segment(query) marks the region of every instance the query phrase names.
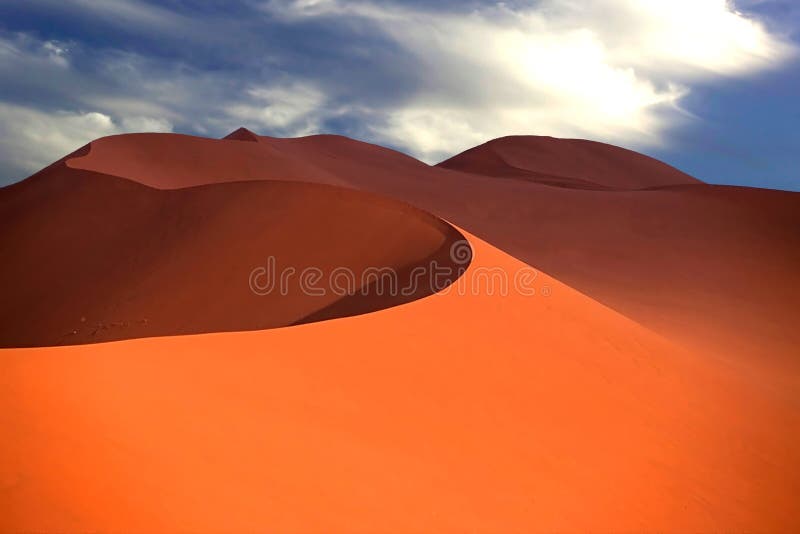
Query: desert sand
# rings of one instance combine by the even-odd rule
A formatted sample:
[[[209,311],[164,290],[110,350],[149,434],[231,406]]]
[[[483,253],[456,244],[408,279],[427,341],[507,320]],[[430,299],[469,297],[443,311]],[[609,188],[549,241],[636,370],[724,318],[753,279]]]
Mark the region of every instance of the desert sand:
[[[778,360],[800,347],[800,195],[799,193],[704,184],[663,163],[623,149],[599,143],[528,136],[497,139],[433,168],[396,151],[338,136],[324,135],[293,139],[279,139],[248,134],[258,142],[223,141],[171,134],[143,134],[106,137],[94,142],[65,164],[73,168],[122,176],[156,188],[177,188],[223,181],[265,179],[313,182],[344,186],[399,199],[455,223],[523,261],[667,337],[697,348]],[[497,169],[498,159],[509,162],[499,168],[525,168],[525,177],[487,174],[487,167]],[[560,187],[552,182],[560,161],[563,167]]]
[[[611,145],[579,139],[564,139],[536,136],[510,136],[493,140],[464,152],[440,163],[438,167],[497,177],[511,177],[545,184],[578,189],[610,190],[651,188],[669,185],[700,184],[700,181],[662,162],[638,153]]]
[[[250,217],[269,225],[271,212],[309,226],[284,244],[287,257],[316,261],[303,243],[343,245],[338,262],[382,261],[407,267],[442,254],[443,244],[464,236],[474,255],[466,270],[449,288],[402,304],[345,300],[321,313],[299,297],[300,314],[280,311],[279,327],[303,314],[313,323],[278,328],[223,326],[224,313],[193,316],[208,333],[187,336],[173,326],[164,336],[115,342],[0,349],[0,412],[8,438],[0,446],[0,527],[3,531],[274,531],[281,532],[792,531],[800,529],[794,501],[800,487],[797,337],[800,194],[706,185],[645,157],[630,165],[656,168],[652,182],[639,175],[624,176],[624,150],[605,157],[602,144],[580,145],[580,155],[560,172],[550,159],[537,168],[537,149],[567,155],[574,141],[511,138],[514,148],[491,151],[526,175],[494,174],[499,162],[471,158],[457,169],[429,166],[391,150],[335,136],[275,140],[240,130],[224,141],[154,133],[101,139],[10,189],[0,190],[0,215],[34,237],[93,211],[74,213],[87,194],[109,199],[110,208],[96,202],[97,247],[113,247],[117,224],[169,223],[177,209],[188,229],[170,231],[169,251],[142,238],[142,250],[169,255],[170,266],[213,253],[223,271],[202,273],[181,291],[206,280],[214,282],[206,297],[227,287],[225,276],[277,238],[268,231],[250,241],[230,238]],[[489,267],[512,275],[534,268],[533,295],[501,294],[475,285],[476,274]],[[395,234],[397,241],[375,248],[347,238],[345,213],[368,217],[367,242]],[[162,283],[136,293],[139,302],[159,303],[170,273],[154,269]],[[16,241],[3,225],[4,249],[59,256]],[[331,241],[318,241],[318,210],[331,214]],[[130,285],[123,279],[94,294],[96,303]],[[66,244],[57,252],[83,258],[93,247]],[[85,179],[88,191],[78,194],[70,185]],[[219,206],[221,225],[205,217]],[[136,252],[148,266],[159,262]],[[592,175],[601,160],[609,166]]]
[[[417,284],[406,295],[384,289],[365,273],[366,269],[390,269],[400,274],[395,285],[412,288],[409,267],[419,265],[428,269],[435,259],[443,266],[452,266],[452,274],[441,281],[443,286],[460,274],[448,255],[451,246],[463,237],[449,225],[420,210],[397,201],[348,189],[300,182],[256,181],[208,185],[176,190],[158,190],[121,178],[89,171],[71,169],[62,164],[16,185],[0,190],[0,249],[11,251],[0,265],[4,301],[0,311],[0,346],[9,347],[79,344],[142,337],[270,328],[376,310],[426,296],[436,289],[430,284]],[[338,285],[345,291],[333,292],[331,272],[343,265],[354,275]],[[305,268],[319,269],[318,279],[306,284],[300,277]],[[254,279],[255,291],[250,287],[251,273],[261,268]],[[291,267],[295,271],[284,279],[279,277]]]

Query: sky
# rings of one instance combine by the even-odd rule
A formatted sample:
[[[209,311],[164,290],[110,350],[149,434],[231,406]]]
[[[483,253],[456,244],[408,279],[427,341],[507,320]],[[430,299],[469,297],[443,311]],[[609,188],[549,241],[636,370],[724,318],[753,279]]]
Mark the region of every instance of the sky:
[[[398,149],[431,164],[495,137],[524,134],[591,139],[623,146],[656,157],[708,182],[800,191],[800,3],[796,0],[513,0],[498,3],[475,0],[240,0],[218,1],[162,0],[0,0],[0,186],[17,181],[97,137],[119,133],[149,131],[220,137],[243,125],[262,135],[291,137],[321,133],[340,134]]]

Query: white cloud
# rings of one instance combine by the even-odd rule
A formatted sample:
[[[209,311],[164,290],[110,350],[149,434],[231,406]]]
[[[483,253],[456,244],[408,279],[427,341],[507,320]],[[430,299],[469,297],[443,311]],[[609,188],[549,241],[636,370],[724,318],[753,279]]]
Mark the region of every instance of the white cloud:
[[[341,10],[342,6],[335,0],[295,0],[286,5],[286,2],[278,0],[268,0],[265,4],[265,9],[274,14],[287,19],[330,14],[334,10]]]
[[[109,116],[95,111],[87,112],[64,111],[49,113],[22,106],[11,105],[0,103],[0,162],[9,168],[4,170],[19,174],[16,178],[21,178],[36,171],[85,144],[99,137],[121,133],[145,131],[154,132],[167,132],[172,130],[172,125],[164,119],[148,117],[125,117],[116,121]]]
[[[65,69],[69,67],[69,50],[66,44],[55,41],[39,41],[23,33],[5,37],[0,34],[0,73],[13,75],[13,69],[24,67],[29,70],[34,69]]]
[[[307,135],[318,132],[323,115],[320,110],[326,103],[325,95],[319,90],[311,85],[295,82],[286,84],[252,87],[247,92],[249,99],[245,102],[233,104],[226,107],[226,111],[229,117],[238,121],[245,126],[258,129],[277,130],[287,135],[296,136]]]
[[[437,12],[366,2],[339,0],[298,0],[287,2],[268,2],[265,9],[288,20],[315,17],[356,17],[377,26],[418,59],[422,85],[415,95],[387,112],[385,123],[371,125],[374,134],[431,162],[492,138],[512,134],[541,134],[568,137],[588,137],[637,146],[660,143],[665,132],[675,121],[687,119],[677,104],[695,82],[721,75],[745,75],[780,63],[794,52],[790,46],[723,0],[598,0],[591,2],[545,0],[524,8],[511,8],[502,3],[467,13]]]
[[[646,67],[655,61],[667,63],[661,67],[668,70],[683,67],[686,75],[702,75],[704,70],[724,74],[736,74],[750,72],[779,61],[791,53],[789,45],[770,33],[757,21],[736,10],[732,2],[720,0],[600,0],[585,3],[579,8],[564,11],[563,16],[576,19],[584,18],[601,22],[593,26],[599,38],[606,44],[615,61]],[[685,68],[696,68],[699,72],[691,73]],[[610,21],[604,22],[611,13]]]
[[[400,147],[427,161],[438,160],[494,137],[519,133],[593,138],[639,148],[663,142],[674,123],[692,118],[680,108],[681,100],[696,85],[723,76],[745,76],[783,63],[795,49],[723,0],[516,0],[467,11],[444,7],[431,10],[383,0],[251,0],[272,14],[269,20],[192,16],[190,10],[176,12],[141,0],[29,0],[40,7],[69,10],[99,25],[124,25],[128,30],[171,37],[175,57],[148,56],[146,51],[112,46],[99,48],[77,42],[44,41],[26,33],[0,33],[0,76],[7,102],[0,110],[0,181],[19,178],[96,137],[125,131],[170,130],[175,123],[180,131],[219,136],[241,125],[272,135],[296,136],[318,133],[334,125],[373,141]],[[287,25],[308,19],[326,23],[332,34],[310,39],[308,48],[334,46],[330,57],[296,50],[291,39],[268,40],[270,24]],[[209,61],[205,53],[179,54],[188,38],[192,52],[198,44],[227,52]],[[329,68],[334,61],[341,61],[341,73]],[[383,33],[401,52],[376,36]],[[43,109],[66,109],[60,113],[48,113]],[[232,50],[252,51],[234,57]],[[221,31],[236,26],[241,32]],[[309,29],[298,23],[297,32]]]
[[[69,66],[69,63],[67,57],[68,49],[64,46],[54,41],[45,41],[42,46],[43,50],[47,53],[48,58],[51,62],[60,67],[65,68]]]
[[[40,5],[51,8],[65,8],[82,10],[89,14],[103,18],[108,23],[119,25],[128,25],[132,24],[145,25],[154,28],[174,27],[178,23],[184,23],[189,22],[184,18],[178,17],[174,12],[156,5],[138,0],[25,0],[29,3]]]

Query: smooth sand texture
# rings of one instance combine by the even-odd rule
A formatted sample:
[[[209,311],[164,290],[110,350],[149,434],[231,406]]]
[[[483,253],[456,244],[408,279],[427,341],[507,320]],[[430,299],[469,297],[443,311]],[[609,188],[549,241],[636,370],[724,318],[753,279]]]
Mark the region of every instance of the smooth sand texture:
[[[343,185],[400,199],[461,226],[505,251],[666,336],[694,347],[775,360],[796,353],[800,340],[800,193],[707,185],[653,159],[601,143],[528,136],[501,138],[457,156],[442,165],[458,163],[463,172],[428,166],[399,152],[338,136],[314,136],[292,140],[257,136],[258,142],[222,141],[171,134],[138,134],[102,138],[66,163],[71,167],[124,176],[161,189],[220,181],[263,178]],[[590,187],[544,185],[528,177],[488,176],[484,174],[497,154],[530,172],[555,173],[589,183]],[[238,130],[235,137],[251,137]]]
[[[0,305],[0,346],[9,347],[79,344],[151,336],[262,329],[374,311],[431,294],[436,289],[429,283],[412,284],[411,271],[418,267],[428,272],[434,260],[453,271],[438,282],[443,285],[460,274],[448,255],[452,245],[463,237],[449,225],[420,210],[391,199],[349,189],[296,182],[256,181],[208,185],[178,190],[157,190],[121,178],[59,166],[0,191],[0,250],[7,251],[0,265],[3,295]],[[397,275],[394,284],[410,290],[404,294],[376,284],[367,269],[392,269]],[[336,286],[356,293],[350,296],[331,289],[333,270],[345,266],[353,276]],[[317,269],[318,280],[300,278],[307,268]],[[250,288],[251,273],[260,266],[263,270],[254,280],[258,294]]]
[[[385,196],[368,204],[400,199],[460,225],[475,255],[466,272],[446,290],[400,306],[332,320],[268,330],[150,338],[72,346],[0,350],[0,422],[8,438],[0,441],[0,532],[575,532],[800,531],[795,497],[800,491],[800,369],[797,357],[798,280],[798,194],[689,184],[633,191],[604,183],[590,188],[431,167],[391,150],[330,135],[280,140],[238,132],[226,141],[157,134],[104,138],[56,164],[105,181],[88,188],[121,187],[151,211],[153,198],[209,196],[205,207],[229,202],[244,209],[263,185],[296,194],[298,184],[225,183],[188,190],[181,187],[267,178],[343,185]],[[530,267],[544,268],[532,282],[536,295],[491,292],[479,274],[491,268],[513,278]],[[443,251],[423,221],[404,212],[383,222],[421,225],[405,236],[424,253]],[[67,221],[75,212],[31,209],[8,217],[24,228],[45,211],[49,221]],[[321,200],[305,212],[305,198],[289,210],[316,224],[315,209],[337,209]],[[0,193],[10,203],[49,172],[47,168],[27,182]],[[226,242],[241,222],[233,212],[217,255],[235,258]],[[360,310],[351,302],[318,310],[305,319]],[[191,248],[198,238],[186,233],[172,244]],[[2,227],[9,251],[24,246]],[[68,186],[57,194],[56,207],[74,194]],[[334,189],[356,207],[355,192]],[[304,258],[307,249],[287,247]]]
[[[2,351],[0,411],[8,438],[0,443],[0,502],[3,531],[290,532],[791,531],[800,527],[794,505],[798,487],[798,416],[795,392],[766,377],[747,374],[709,354],[691,354],[543,274],[533,285],[551,296],[459,294],[457,282],[450,291],[376,313],[284,329],[125,341],[109,344]],[[526,266],[469,234],[476,255],[463,280],[487,265],[513,272]]]
[[[670,185],[700,184],[700,181],[664,163],[641,154],[611,145],[586,140],[531,136],[510,136],[493,140],[457,155],[439,164],[439,167],[497,177],[515,177],[546,184],[583,189],[639,189]]]

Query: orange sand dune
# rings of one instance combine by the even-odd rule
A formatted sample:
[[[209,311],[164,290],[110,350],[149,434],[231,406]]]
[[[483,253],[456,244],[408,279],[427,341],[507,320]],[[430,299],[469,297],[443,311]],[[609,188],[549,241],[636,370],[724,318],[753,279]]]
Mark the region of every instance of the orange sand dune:
[[[0,190],[0,250],[7,251],[0,265],[3,297],[0,306],[0,346],[11,347],[89,343],[139,337],[270,328],[314,320],[369,312],[425,296],[436,288],[431,284],[410,284],[415,267],[428,271],[434,261],[453,270],[437,282],[442,286],[459,274],[448,252],[461,235],[448,224],[406,204],[367,193],[316,184],[263,181],[217,184],[171,191],[156,190],[118,177],[56,165],[28,180]],[[368,271],[390,268],[396,273],[395,285],[410,290],[404,293],[379,286]],[[332,270],[344,266],[353,275],[338,284],[342,291],[332,291]],[[317,279],[302,279],[306,268],[318,269]],[[253,280],[257,293],[250,287],[251,274],[260,268]]]
[[[527,136],[501,138],[471,150],[433,168],[398,152],[338,136],[316,136],[294,139],[274,139],[239,130],[232,140],[221,141],[169,134],[116,135],[96,141],[67,163],[70,167],[123,176],[161,189],[237,179],[270,179],[308,181],[342,185],[400,199],[456,223],[507,252],[668,337],[689,346],[746,356],[756,361],[794,359],[800,333],[800,193],[708,185],[654,159],[601,143]],[[525,177],[496,172],[496,164],[523,169]]]
[[[800,406],[798,402],[800,329],[800,194],[705,185],[664,164],[608,145],[530,137],[498,139],[434,167],[381,147],[333,135],[275,140],[241,129],[221,141],[163,133],[101,138],[17,185],[0,190],[1,245],[5,259],[3,331],[43,345],[37,329],[64,330],[86,302],[94,302],[92,317],[156,315],[169,327],[119,337],[247,329],[320,321],[283,328],[0,351],[0,418],[9,439],[0,442],[0,531],[287,532],[798,531],[794,496],[800,493]],[[370,296],[326,301],[251,301],[230,289],[234,279],[246,290],[246,272],[274,248],[285,261],[364,267],[377,261],[404,272],[428,259],[444,260],[461,234],[469,238],[475,258],[450,288],[399,306]],[[362,190],[354,191],[287,182],[313,182]],[[436,216],[467,229],[460,234]]]
[[[468,284],[486,266],[512,274],[527,266],[467,233],[476,254],[466,274],[446,292],[371,314],[276,330],[134,340],[94,345],[0,351],[0,412],[7,439],[0,441],[0,531],[291,532],[782,531],[800,530],[795,499],[800,487],[799,423],[796,389],[775,376],[748,372],[711,354],[692,354],[541,273],[534,281],[535,296],[489,294],[488,287]]]

